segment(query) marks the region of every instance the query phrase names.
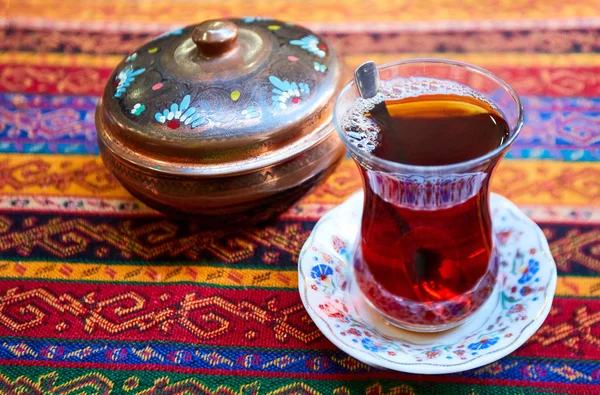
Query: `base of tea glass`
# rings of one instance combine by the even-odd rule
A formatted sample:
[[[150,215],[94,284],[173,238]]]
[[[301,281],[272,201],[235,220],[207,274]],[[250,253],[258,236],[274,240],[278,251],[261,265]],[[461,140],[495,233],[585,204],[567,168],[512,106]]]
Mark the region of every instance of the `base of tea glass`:
[[[495,248],[491,260],[488,265],[489,269],[482,278],[471,290],[460,295],[453,299],[439,302],[421,302],[399,297],[386,290],[373,279],[362,259],[360,252],[360,246],[358,242],[353,256],[354,264],[354,271],[362,270],[362,283],[358,288],[367,303],[391,324],[403,329],[419,332],[439,332],[449,330],[470,320],[492,295],[496,282],[499,264],[499,258]],[[391,311],[394,315],[388,313],[384,310],[377,307],[364,292],[371,289],[377,287],[375,294],[379,295],[381,305],[394,307]],[[466,311],[465,304],[477,304],[472,306]],[[402,316],[402,320],[394,318]]]
[[[341,350],[362,362],[376,367],[411,373],[428,374],[444,374],[470,370],[495,361],[511,353],[527,341],[540,327],[550,312],[557,281],[556,267],[544,234],[538,226],[507,199],[495,194],[490,196],[493,230],[498,240],[497,250],[499,262],[498,279],[491,295],[481,308],[459,326],[442,332],[422,333],[402,329],[393,325],[366,302],[356,284],[352,266],[352,254],[360,229],[364,193],[358,192],[341,205],[328,212],[316,225],[302,249],[299,260],[299,292],[307,312],[322,333]]]

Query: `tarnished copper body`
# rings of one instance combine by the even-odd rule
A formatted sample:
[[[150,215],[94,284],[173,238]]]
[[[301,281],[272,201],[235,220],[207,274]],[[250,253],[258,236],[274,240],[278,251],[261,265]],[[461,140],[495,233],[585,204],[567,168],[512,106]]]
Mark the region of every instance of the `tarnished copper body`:
[[[345,151],[331,124],[334,95],[340,81],[339,64],[334,52],[314,33],[297,26],[274,20],[255,20],[231,19],[205,22],[157,38],[140,48],[117,67],[110,78],[95,114],[100,152],[105,164],[126,189],[149,206],[169,214],[191,215],[208,223],[227,223],[265,220],[282,211],[331,173]]]

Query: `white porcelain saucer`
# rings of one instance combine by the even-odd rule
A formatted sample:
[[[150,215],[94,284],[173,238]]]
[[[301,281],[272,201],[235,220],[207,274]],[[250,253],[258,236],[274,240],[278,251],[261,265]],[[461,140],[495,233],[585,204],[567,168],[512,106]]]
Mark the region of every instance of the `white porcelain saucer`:
[[[363,200],[363,192],[358,192],[342,204],[329,212],[318,222],[302,250],[299,261],[299,289],[305,308],[322,333],[340,349],[359,360],[373,366],[404,372],[426,374],[442,374],[469,370],[498,360],[521,346],[542,324],[550,310],[556,286],[557,276],[556,267],[544,235],[539,227],[506,198],[492,194],[491,201],[493,229],[499,241],[498,246],[501,262],[496,289],[490,298],[468,322],[452,330],[430,334],[405,331],[389,324],[365,302],[354,282],[351,261],[351,254],[359,229]]]

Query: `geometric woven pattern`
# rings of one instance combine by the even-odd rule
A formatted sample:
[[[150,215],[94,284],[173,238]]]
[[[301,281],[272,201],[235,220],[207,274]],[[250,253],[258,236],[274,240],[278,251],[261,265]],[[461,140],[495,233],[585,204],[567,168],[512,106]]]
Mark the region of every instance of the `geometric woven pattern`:
[[[441,395],[600,394],[600,11],[597,0],[431,1],[390,0],[220,1],[114,0],[0,1],[0,58],[0,394],[107,394],[353,394]],[[297,258],[301,247],[318,219],[361,187],[356,166],[347,158],[327,181],[268,226],[259,228],[242,227],[234,232],[201,229],[191,223],[166,218],[131,197],[109,173],[98,156],[93,113],[108,76],[121,59],[150,38],[177,27],[219,16],[267,16],[299,23],[322,34],[338,51],[345,64],[344,79],[350,79],[354,67],[368,59],[379,63],[416,56],[451,58],[479,64],[504,78],[520,93],[526,113],[523,131],[494,176],[492,188],[518,204],[544,231],[558,266],[557,296],[545,324],[525,345],[496,363],[463,373],[430,377],[378,370],[349,357],[327,341],[304,311],[297,289]]]

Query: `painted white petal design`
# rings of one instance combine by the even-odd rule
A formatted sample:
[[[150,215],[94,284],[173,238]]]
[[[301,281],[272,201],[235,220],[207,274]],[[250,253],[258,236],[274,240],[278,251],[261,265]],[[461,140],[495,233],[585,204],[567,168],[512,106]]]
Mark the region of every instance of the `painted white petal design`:
[[[184,124],[187,125],[195,121],[199,118],[200,118],[200,114],[199,113],[195,113],[185,120]]]
[[[191,97],[189,96],[191,95],[186,95],[183,99],[181,103],[180,109],[182,112],[186,110],[189,106]]]
[[[181,122],[185,122],[188,117],[189,117],[195,112],[196,108],[194,107],[190,107],[183,114],[180,119]]]

